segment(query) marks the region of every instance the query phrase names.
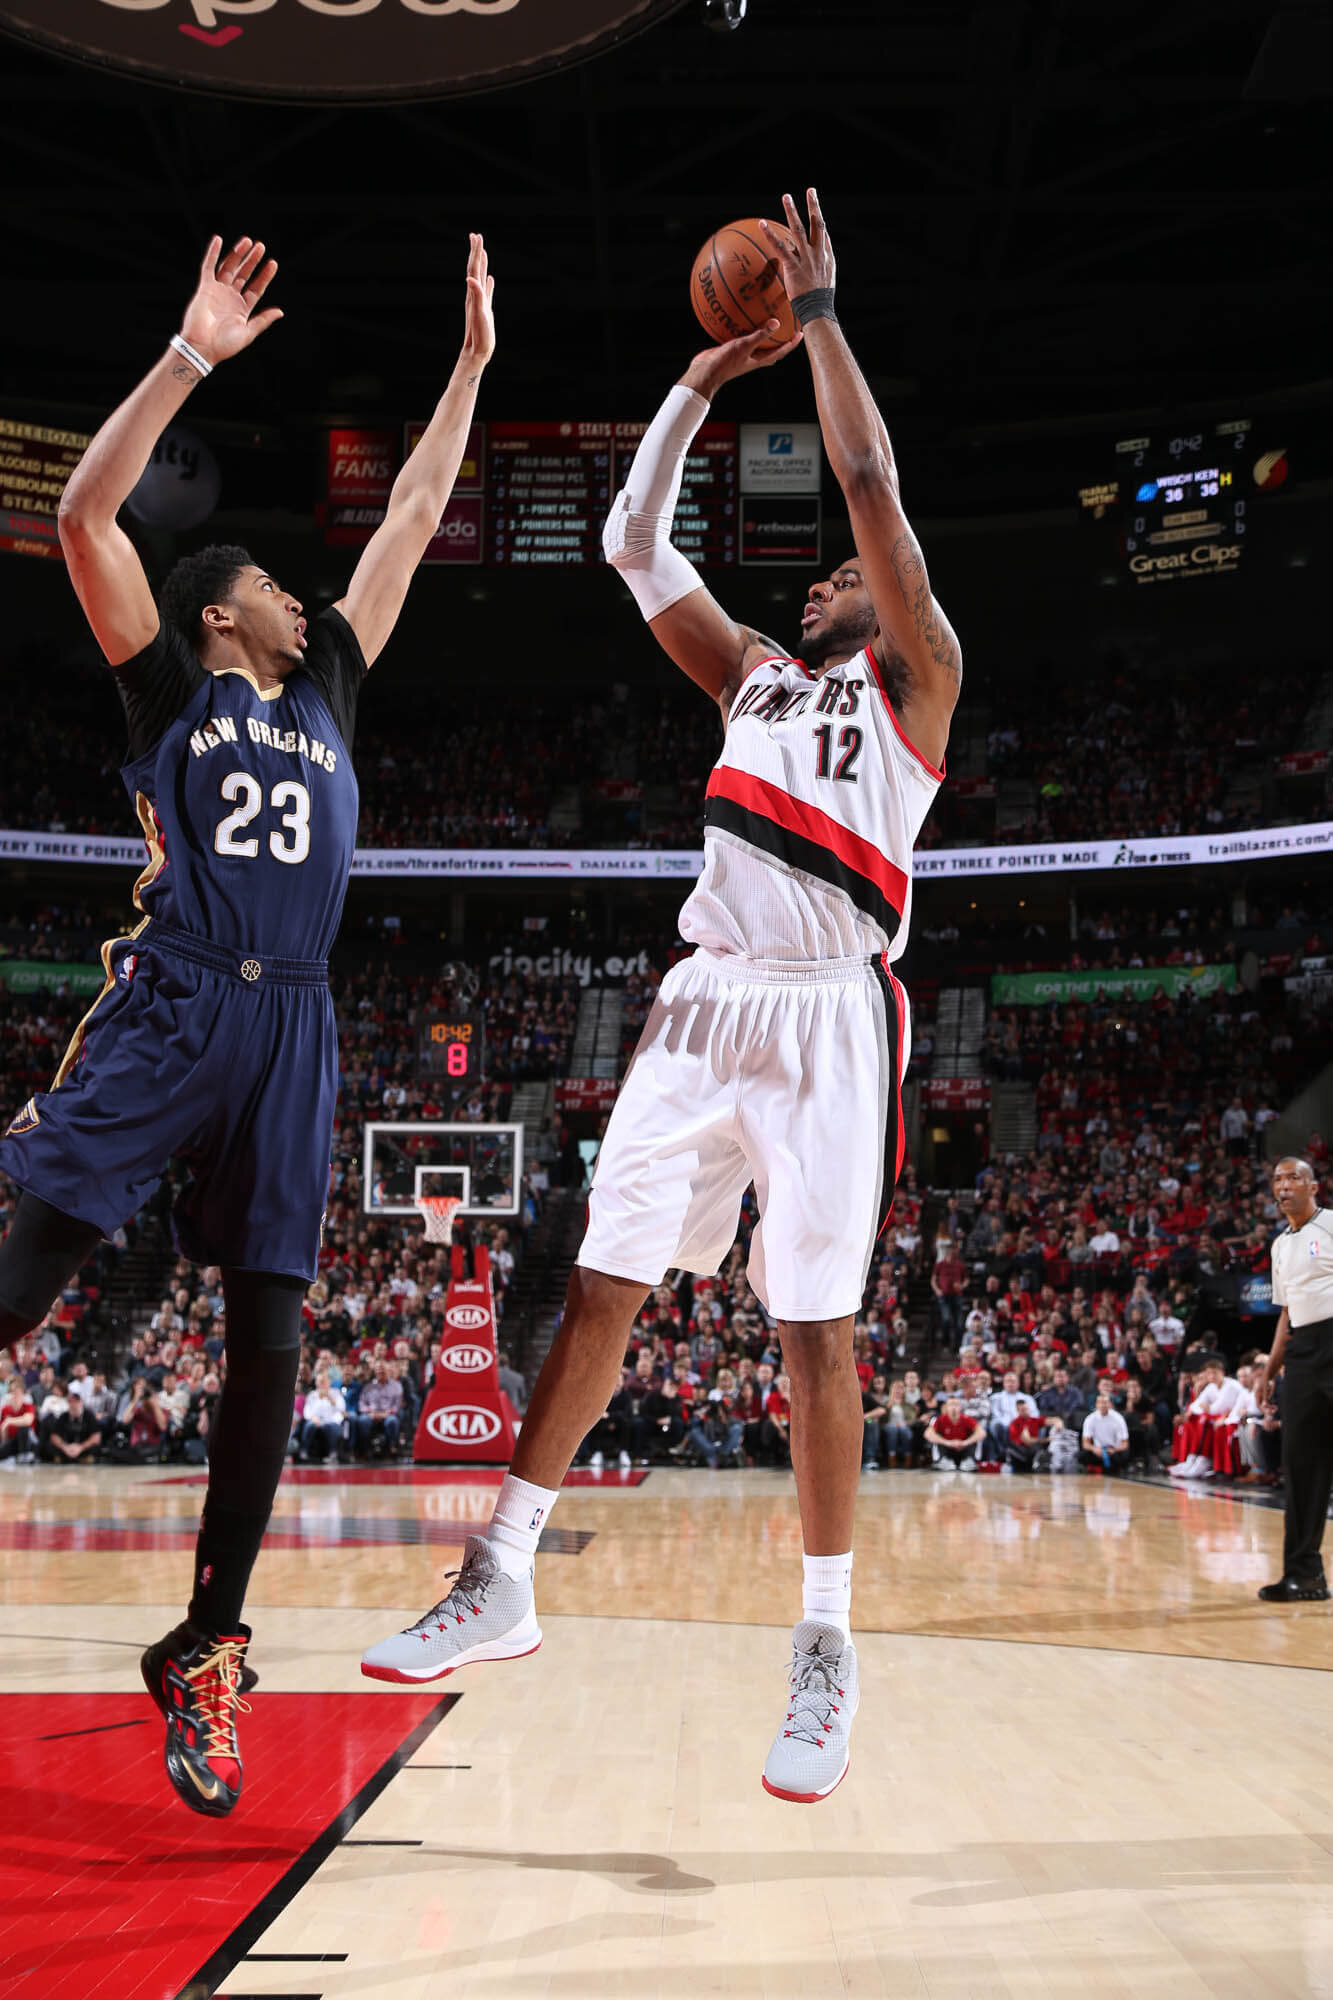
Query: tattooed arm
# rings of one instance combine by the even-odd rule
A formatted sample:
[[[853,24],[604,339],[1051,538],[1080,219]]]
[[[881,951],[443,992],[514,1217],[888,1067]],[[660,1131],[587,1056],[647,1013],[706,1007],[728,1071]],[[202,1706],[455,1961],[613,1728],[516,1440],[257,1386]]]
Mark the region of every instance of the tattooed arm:
[[[759,633],[757,629],[735,622],[706,588],[694,591],[649,622],[649,628],[667,654],[692,679],[719,702],[725,726],[732,703],[750,669],[766,655],[787,655],[787,649]]]
[[[825,448],[845,497],[861,569],[880,630],[873,642],[889,686],[903,689],[897,705],[904,732],[933,764],[942,766],[962,676],[961,650],[951,625],[934,598],[921,547],[902,508],[897,468],[886,428],[841,329],[833,319],[819,319],[807,327],[806,336]]]
[[[824,447],[847,502],[859,563],[880,629],[874,643],[889,686],[904,691],[895,705],[907,735],[933,764],[942,765],[962,675],[961,654],[955,634],[933,596],[921,548],[902,509],[897,469],[887,429],[836,319],[822,316],[805,326],[805,347],[811,364]],[[789,239],[771,232],[789,295],[835,285],[833,251],[814,189],[807,191],[808,232],[790,196],[783,196]]]

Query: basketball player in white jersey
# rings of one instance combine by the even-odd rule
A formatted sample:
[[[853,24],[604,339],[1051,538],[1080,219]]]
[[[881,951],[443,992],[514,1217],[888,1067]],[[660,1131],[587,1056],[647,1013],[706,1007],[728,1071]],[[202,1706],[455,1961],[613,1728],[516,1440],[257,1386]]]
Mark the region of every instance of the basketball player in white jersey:
[[[958,642],[933,597],[920,548],[903,512],[889,435],[834,314],[834,254],[812,189],[808,231],[784,196],[789,237],[772,240],[802,333],[767,357],[768,329],[698,355],[650,425],[606,525],[604,543],[662,647],[721,706],[726,738],[707,790],[704,872],[682,910],[680,932],[697,950],[665,978],[616,1105],[597,1164],[588,1224],[559,1333],[542,1370],[486,1537],[470,1538],[454,1589],[412,1628],[369,1650],[362,1669],[373,1677],[413,1683],[443,1676],[468,1661],[518,1657],[541,1644],[532,1593],[533,1553],[576,1447],[608,1403],[640,1305],[670,1267],[714,1274],[734,1242],[742,1196],[753,1179],[761,1216],[750,1253],[749,1280],[777,1322],[791,1389],[791,1445],[805,1548],[803,1601],[783,1719],[763,1770],[766,1790],[806,1803],[828,1796],[845,1773],[858,1683],[849,1623],[853,1523],[864,1424],[851,1332],[903,1159],[900,1090],[910,1047],[907,1000],[890,967],[907,942],[913,843],[939,785],[962,671]],[[724,382],[782,358],[802,337],[812,370],[824,445],[847,502],[857,554],[808,591],[798,658],[730,619],[668,539],[688,445]]]

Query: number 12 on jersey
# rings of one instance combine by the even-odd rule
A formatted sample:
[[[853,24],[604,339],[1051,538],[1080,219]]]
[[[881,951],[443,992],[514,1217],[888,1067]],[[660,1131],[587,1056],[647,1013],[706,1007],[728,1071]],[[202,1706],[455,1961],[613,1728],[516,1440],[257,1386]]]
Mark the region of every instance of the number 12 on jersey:
[[[863,733],[860,727],[853,725],[844,726],[837,733],[837,753],[835,761],[834,744],[834,729],[832,723],[823,723],[815,728],[813,732],[817,746],[816,777],[852,783],[857,782],[856,765],[863,745]]]

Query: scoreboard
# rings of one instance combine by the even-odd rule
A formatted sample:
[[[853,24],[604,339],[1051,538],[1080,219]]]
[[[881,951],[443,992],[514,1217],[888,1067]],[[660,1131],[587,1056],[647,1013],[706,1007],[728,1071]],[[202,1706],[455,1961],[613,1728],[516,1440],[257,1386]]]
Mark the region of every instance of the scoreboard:
[[[1257,500],[1285,483],[1289,468],[1285,448],[1262,449],[1248,417],[1210,424],[1191,423],[1166,431],[1116,441],[1108,476],[1078,493],[1083,515],[1113,524],[1126,567],[1137,584],[1154,584],[1238,573],[1252,542]]]
[[[646,423],[547,421],[526,424],[502,421],[488,425],[487,562],[509,566],[591,565],[602,561],[601,534],[612,497],[625,477]],[[734,423],[705,422],[687,455],[671,539],[693,562],[728,565],[737,561],[737,427]]]
[[[532,568],[596,566],[603,561],[601,537],[612,499],[624,482],[648,424],[641,421],[535,419],[531,421],[497,420],[473,424],[450,501],[424,561]],[[782,428],[709,419],[700,426],[686,454],[671,536],[674,546],[697,566],[726,567],[753,562],[806,565],[819,562],[822,449],[816,424],[795,424]],[[327,544],[363,547],[384,519],[396,470],[418,446],[427,425],[411,420],[403,428],[401,450],[386,427],[342,427],[328,431],[324,498],[318,510]]]
[[[601,559],[600,534],[611,497],[612,423],[546,421],[529,424],[493,421],[488,427],[490,485],[487,500],[486,550],[490,562],[511,565],[583,565]]]
[[[418,1068],[424,1075],[459,1087],[480,1080],[483,1066],[484,1016],[473,1009],[455,1009],[447,1012],[424,1010],[418,1023]]]

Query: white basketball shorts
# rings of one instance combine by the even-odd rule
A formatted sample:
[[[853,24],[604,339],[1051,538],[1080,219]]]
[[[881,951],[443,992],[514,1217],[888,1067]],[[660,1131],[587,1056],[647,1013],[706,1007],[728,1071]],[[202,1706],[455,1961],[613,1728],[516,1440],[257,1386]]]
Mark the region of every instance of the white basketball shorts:
[[[597,1162],[580,1265],[653,1287],[674,1267],[712,1276],[735,1242],[742,1197],[753,1179],[761,1218],[751,1246],[748,1279],[774,1317],[796,1321],[839,1317],[859,1310],[876,1239],[887,1221],[904,1152],[900,1089],[911,1046],[907,996],[885,961],[861,958],[799,963],[731,958],[698,950],[664,979],[613,1111]]]

